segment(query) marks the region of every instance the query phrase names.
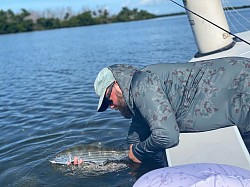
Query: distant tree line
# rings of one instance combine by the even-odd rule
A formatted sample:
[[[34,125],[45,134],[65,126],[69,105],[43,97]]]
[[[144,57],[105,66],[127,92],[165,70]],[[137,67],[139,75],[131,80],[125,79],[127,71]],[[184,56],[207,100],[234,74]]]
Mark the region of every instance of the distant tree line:
[[[242,5],[244,6],[232,7],[224,7],[224,10],[232,10],[237,9],[250,8],[250,5]]]
[[[71,11],[64,13],[64,15],[59,18],[54,16],[50,17],[35,17],[34,12],[30,12],[25,9],[21,9],[20,13],[16,14],[11,10],[4,11],[0,9],[0,34],[24,32],[39,30],[43,30],[61,28],[83,26],[101,24],[120,22],[124,22],[128,21],[139,20],[154,18],[156,17],[155,15],[143,10],[134,9],[132,10],[124,6],[121,11],[116,15],[110,15],[106,9],[102,10],[94,11],[86,10],[76,15],[72,15]]]
[[[29,11],[25,9],[21,9],[21,12],[16,14],[11,10],[4,11],[0,9],[0,34],[4,34],[42,30],[61,28],[83,26],[101,24],[139,20],[148,19],[159,17],[182,15],[186,13],[184,12],[175,13],[169,14],[155,15],[144,10],[132,9],[131,11],[128,7],[123,7],[121,11],[116,15],[112,15],[105,9],[100,9],[96,11],[85,10],[75,15],[70,8],[59,10],[52,10],[48,9],[43,15],[39,15],[39,12]],[[250,4],[246,6],[234,7],[227,7],[223,9],[227,10],[245,8],[250,8]]]

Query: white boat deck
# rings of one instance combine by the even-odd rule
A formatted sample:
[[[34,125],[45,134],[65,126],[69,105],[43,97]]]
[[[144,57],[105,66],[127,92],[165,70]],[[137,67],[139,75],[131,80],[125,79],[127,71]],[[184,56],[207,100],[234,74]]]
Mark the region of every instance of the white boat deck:
[[[199,163],[211,163],[224,164],[231,165],[250,170],[250,156],[237,127],[234,126],[223,128],[216,130],[197,133],[180,133],[180,141],[178,146],[172,148],[166,149],[166,153],[169,167],[186,164]]]
[[[235,42],[237,43],[230,49],[228,49],[228,50],[213,54],[191,59],[190,63],[191,62],[193,62],[202,60],[213,59],[225,57],[233,57],[231,56],[243,57],[250,58],[250,45],[247,44],[247,43],[240,41],[239,42]],[[245,31],[247,32],[244,32],[236,34],[236,35],[245,40],[248,42],[250,42],[250,31]]]

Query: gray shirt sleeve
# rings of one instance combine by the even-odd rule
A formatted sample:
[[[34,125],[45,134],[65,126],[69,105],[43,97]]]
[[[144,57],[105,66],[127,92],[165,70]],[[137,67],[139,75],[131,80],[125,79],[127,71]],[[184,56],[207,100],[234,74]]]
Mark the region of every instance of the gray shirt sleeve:
[[[167,97],[162,88],[161,83],[159,79],[155,74],[146,72],[139,71],[134,74],[132,85],[132,92],[135,106],[137,111],[139,111],[140,115],[143,119],[142,123],[143,124],[139,124],[141,120],[137,120],[137,128],[136,132],[133,128],[136,129],[136,124],[132,124],[130,131],[130,134],[135,133],[133,137],[137,137],[137,142],[140,139],[139,143],[135,143],[133,147],[133,153],[139,160],[143,160],[144,155],[148,154],[152,154],[157,151],[177,145],[179,141],[179,129],[175,118],[175,114]],[[145,128],[138,129],[142,125],[147,125],[149,129],[149,136],[144,140],[141,139],[139,137],[141,133],[145,133]]]

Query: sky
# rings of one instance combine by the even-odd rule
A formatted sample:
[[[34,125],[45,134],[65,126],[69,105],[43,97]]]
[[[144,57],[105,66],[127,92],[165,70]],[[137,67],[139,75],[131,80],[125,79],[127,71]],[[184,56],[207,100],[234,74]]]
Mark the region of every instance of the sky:
[[[131,9],[136,8],[140,10],[145,10],[149,12],[157,15],[161,14],[165,14],[177,12],[183,12],[184,10],[175,4],[168,0],[0,0],[1,3],[0,8],[2,10],[6,10],[10,9],[15,12],[20,12],[21,8],[23,8],[29,11],[43,11],[47,9],[53,9],[51,10],[70,7],[74,12],[81,12],[88,9],[92,11],[102,9],[107,9],[110,14],[116,14],[125,6]],[[222,0],[222,4],[228,6],[235,6],[250,5],[250,0]],[[179,3],[183,5],[182,0],[174,0]],[[204,0],[200,0],[201,2]]]

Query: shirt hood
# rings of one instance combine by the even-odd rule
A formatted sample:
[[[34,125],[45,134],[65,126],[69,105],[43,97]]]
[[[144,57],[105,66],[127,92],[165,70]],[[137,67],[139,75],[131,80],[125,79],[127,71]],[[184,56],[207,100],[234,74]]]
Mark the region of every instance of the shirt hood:
[[[130,88],[132,79],[134,74],[138,69],[130,65],[124,64],[116,64],[108,67],[111,71],[112,72],[114,77],[118,83],[119,86],[123,94],[123,96],[130,110],[133,114],[134,116],[133,107],[133,102],[131,98],[132,98],[130,94]]]

